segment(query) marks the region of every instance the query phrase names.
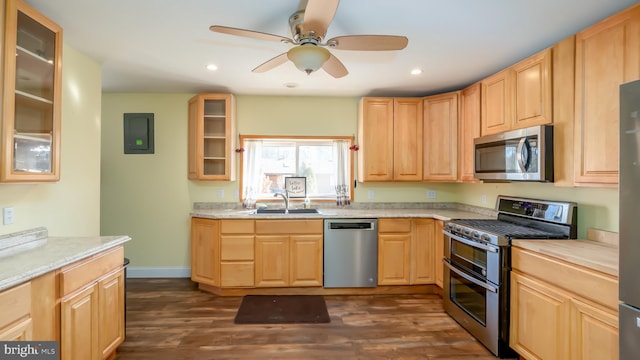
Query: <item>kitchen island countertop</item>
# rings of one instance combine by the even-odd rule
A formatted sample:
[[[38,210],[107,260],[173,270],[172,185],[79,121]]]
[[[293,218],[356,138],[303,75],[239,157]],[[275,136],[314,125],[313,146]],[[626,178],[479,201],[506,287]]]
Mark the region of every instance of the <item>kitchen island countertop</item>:
[[[18,251],[7,249],[0,252],[0,291],[7,289],[25,282],[51,271],[124,243],[132,239],[128,236],[99,236],[77,237],[45,237],[32,240],[23,248]]]

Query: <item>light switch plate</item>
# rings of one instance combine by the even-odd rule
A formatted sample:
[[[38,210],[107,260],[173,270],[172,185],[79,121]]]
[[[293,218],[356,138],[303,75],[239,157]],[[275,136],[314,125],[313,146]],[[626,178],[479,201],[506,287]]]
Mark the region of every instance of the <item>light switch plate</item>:
[[[12,207],[6,207],[8,208],[3,208],[3,225],[9,225],[14,223],[14,208]]]
[[[219,199],[223,199],[224,197],[224,189],[218,189],[217,192],[217,196]]]
[[[427,198],[430,199],[436,199],[437,196],[437,192],[434,190],[428,190],[427,193]]]

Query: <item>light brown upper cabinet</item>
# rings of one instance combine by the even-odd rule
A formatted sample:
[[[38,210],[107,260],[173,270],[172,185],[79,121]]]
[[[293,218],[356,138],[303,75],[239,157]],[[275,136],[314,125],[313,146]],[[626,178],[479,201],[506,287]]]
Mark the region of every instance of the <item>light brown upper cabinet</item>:
[[[575,185],[605,185],[614,186],[618,185],[619,163],[619,85],[640,78],[640,5],[636,5],[578,33],[576,37],[576,52],[574,154]]]
[[[481,135],[495,134],[513,129],[552,123],[552,85],[551,62],[551,49],[546,49],[500,72],[482,80]]]
[[[460,96],[460,114],[458,132],[458,181],[466,182],[480,181],[474,178],[474,138],[480,137],[480,132],[481,116],[480,112],[481,102],[481,88],[480,83],[476,83],[462,90]]]
[[[430,181],[457,181],[458,151],[458,100],[459,92],[448,93],[425,97],[423,106],[424,110],[423,125],[424,136],[423,149],[423,180]]]
[[[199,94],[189,100],[188,153],[188,173],[189,179],[206,180],[221,180],[234,181],[236,176],[235,161],[235,101],[232,94]]]
[[[422,118],[422,98],[362,98],[359,105],[358,140],[360,148],[358,152],[358,173],[360,181],[422,181],[422,145],[423,141]]]
[[[61,69],[62,29],[56,24],[22,1],[16,0],[7,0],[4,39],[4,57],[1,152],[0,181],[7,182],[45,182],[58,181],[60,177],[61,107]]]

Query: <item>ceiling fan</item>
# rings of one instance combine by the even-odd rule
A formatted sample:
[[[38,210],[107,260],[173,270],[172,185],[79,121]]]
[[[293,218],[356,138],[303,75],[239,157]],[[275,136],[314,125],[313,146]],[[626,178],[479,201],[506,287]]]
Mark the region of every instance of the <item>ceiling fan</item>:
[[[256,31],[216,25],[210,26],[211,31],[221,33],[263,40],[274,41],[296,45],[287,52],[281,54],[263,63],[252,70],[253,72],[260,73],[273,69],[289,60],[293,62],[297,68],[309,74],[321,68],[337,79],[345,76],[349,73],[340,60],[328,51],[326,47],[342,50],[375,51],[400,50],[405,48],[408,43],[407,37],[386,35],[355,35],[335,37],[323,42],[328,27],[333,19],[340,0],[302,0],[300,9],[290,16],[289,22],[292,38]]]

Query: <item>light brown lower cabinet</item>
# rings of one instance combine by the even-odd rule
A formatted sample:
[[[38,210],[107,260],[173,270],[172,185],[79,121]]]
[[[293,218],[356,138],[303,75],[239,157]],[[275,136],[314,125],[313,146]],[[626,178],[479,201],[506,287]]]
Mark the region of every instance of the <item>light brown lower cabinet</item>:
[[[255,287],[286,287],[323,286],[323,220],[256,220],[255,225],[256,230],[255,243]]]
[[[618,349],[617,279],[613,277],[513,246],[513,269],[511,276],[511,299],[510,346],[523,357],[529,360],[538,359],[618,359]]]
[[[431,219],[384,218],[378,220],[378,285],[400,285],[431,284],[435,283],[435,239],[434,235],[435,221]]]
[[[124,340],[124,291],[123,248],[116,249],[62,268],[60,275],[61,304],[60,327],[60,351],[62,360],[82,359],[90,360],[108,358]]]
[[[0,304],[2,304],[0,310],[0,341],[24,341],[32,339],[31,297],[31,284],[28,282],[7,290],[0,292]]]

